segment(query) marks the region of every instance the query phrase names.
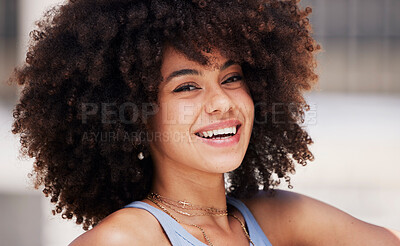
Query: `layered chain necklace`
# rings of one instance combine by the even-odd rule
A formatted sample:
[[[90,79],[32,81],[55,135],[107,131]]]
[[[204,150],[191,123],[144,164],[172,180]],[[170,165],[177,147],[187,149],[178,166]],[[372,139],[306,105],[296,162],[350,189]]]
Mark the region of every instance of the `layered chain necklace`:
[[[181,224],[193,226],[199,229],[202,233],[209,246],[213,246],[211,241],[205,232],[203,228],[195,224],[187,224],[183,223],[179,220],[173,215],[171,213],[167,208],[168,208],[177,213],[186,216],[190,217],[199,216],[231,216],[237,220],[240,224],[246,236],[252,245],[255,246],[251,239],[243,222],[236,216],[230,213],[229,214],[227,209],[219,209],[212,207],[207,207],[197,206],[190,203],[186,201],[177,200],[173,200],[160,195],[156,193],[152,192],[146,198],[152,202],[176,221]]]

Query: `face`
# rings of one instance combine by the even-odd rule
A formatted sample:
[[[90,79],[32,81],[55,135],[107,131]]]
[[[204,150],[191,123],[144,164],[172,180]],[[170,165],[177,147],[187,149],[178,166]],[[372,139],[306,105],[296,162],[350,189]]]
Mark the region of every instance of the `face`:
[[[254,111],[254,105],[245,82],[241,66],[230,61],[215,52],[208,56],[215,58],[214,67],[206,67],[187,59],[183,55],[170,47],[165,50],[161,71],[163,80],[159,86],[159,93],[158,98],[160,105],[159,111],[150,121],[150,128],[155,136],[150,144],[152,157],[156,165],[173,165],[179,168],[194,169],[211,173],[224,173],[235,169],[241,164],[248,146],[253,125]]]

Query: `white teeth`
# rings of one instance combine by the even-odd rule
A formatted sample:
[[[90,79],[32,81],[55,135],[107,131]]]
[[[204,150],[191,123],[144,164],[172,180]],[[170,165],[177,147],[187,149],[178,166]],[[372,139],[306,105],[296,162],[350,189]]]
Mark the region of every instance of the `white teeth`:
[[[226,134],[234,133],[233,132],[233,127],[229,127],[231,128],[227,128],[227,129],[226,132],[227,130]]]
[[[237,131],[236,126],[232,126],[234,127],[231,127],[220,129],[213,130],[201,132],[198,132],[198,135],[201,137],[209,138],[213,137],[217,139],[219,139],[220,138],[215,136],[220,135],[232,134],[235,135]],[[226,138],[231,137],[229,136],[225,137],[223,138]]]

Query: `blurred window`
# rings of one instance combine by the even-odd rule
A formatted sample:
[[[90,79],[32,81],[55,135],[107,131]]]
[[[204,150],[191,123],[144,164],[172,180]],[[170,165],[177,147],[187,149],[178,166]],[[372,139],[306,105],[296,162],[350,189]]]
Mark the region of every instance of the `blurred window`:
[[[6,82],[8,78],[11,74],[13,68],[16,64],[17,56],[17,46],[18,32],[17,25],[18,15],[17,17],[18,0],[0,0],[0,102],[11,102],[16,97],[15,92],[15,87],[9,86]]]

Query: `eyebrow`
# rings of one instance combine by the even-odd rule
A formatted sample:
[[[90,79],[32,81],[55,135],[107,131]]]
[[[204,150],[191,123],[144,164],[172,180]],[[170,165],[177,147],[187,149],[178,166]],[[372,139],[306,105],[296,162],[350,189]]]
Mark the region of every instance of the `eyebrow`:
[[[203,75],[200,71],[193,69],[183,69],[172,72],[166,79],[166,82],[168,82],[172,79],[176,77],[187,75]],[[220,68],[219,70],[222,71],[226,69],[232,65],[237,64],[237,63],[231,60],[229,60],[223,64]]]

